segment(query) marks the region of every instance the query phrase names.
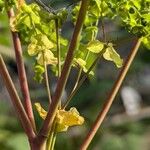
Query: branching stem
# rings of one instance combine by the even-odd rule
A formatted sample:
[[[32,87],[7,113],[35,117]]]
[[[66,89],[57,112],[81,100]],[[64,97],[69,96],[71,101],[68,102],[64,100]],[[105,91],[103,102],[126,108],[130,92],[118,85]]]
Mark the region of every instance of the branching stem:
[[[88,6],[88,0],[82,0],[81,6],[78,17],[76,24],[71,41],[66,58],[61,74],[61,75],[58,81],[55,93],[54,94],[51,105],[50,105],[46,119],[45,118],[44,123],[38,135],[43,137],[47,136],[48,132],[50,129],[54,120],[58,107],[62,94],[63,91],[65,87],[66,83],[67,80],[70,72],[72,62],[74,54],[74,52],[76,49],[77,43],[79,42],[79,38],[82,28],[83,24],[86,14]]]
[[[34,118],[32,107],[30,96],[28,85],[26,74],[23,58],[22,53],[22,49],[21,44],[18,33],[14,32],[11,31],[12,35],[13,42],[14,46],[15,53],[17,66],[19,79],[21,90],[23,97],[24,101],[22,102],[24,102],[24,106],[28,116],[30,120],[35,131],[36,131],[36,128]],[[9,19],[14,16],[14,13],[12,9],[11,9],[7,11]],[[6,9],[7,7],[7,2],[5,2],[6,4]]]
[[[5,64],[1,55],[0,56],[0,74],[5,85],[11,98],[11,100],[15,109],[16,112],[19,117],[20,120],[23,127],[25,131],[28,136],[29,139],[33,139],[35,136],[35,134],[32,127],[31,123],[23,106],[17,92],[15,87],[12,81]]]
[[[104,104],[102,109],[98,115],[96,120],[93,124],[93,125],[85,138],[85,139],[82,144],[80,148],[80,150],[86,150],[91,142],[95,135],[102,123],[111,106],[113,101],[114,101],[115,97],[117,94],[126,75],[137,52],[141,43],[141,39],[137,39],[136,43],[134,47],[131,51],[124,64],[122,70],[121,70],[119,75],[116,81],[113,86],[111,91],[105,103]]]
[[[98,61],[102,56],[105,51],[105,49],[103,49],[99,54],[92,64],[88,70],[81,79],[78,83],[77,85],[71,93],[66,101],[66,102],[62,108],[63,109],[65,109],[68,105],[76,93],[79,89],[83,83],[87,78],[92,69],[94,68]]]

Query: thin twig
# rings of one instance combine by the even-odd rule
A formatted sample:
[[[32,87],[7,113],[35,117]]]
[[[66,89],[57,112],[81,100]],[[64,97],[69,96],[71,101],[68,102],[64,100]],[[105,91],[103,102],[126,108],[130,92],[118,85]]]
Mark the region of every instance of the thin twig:
[[[77,76],[75,84],[72,91],[71,92],[71,93],[65,103],[62,108],[65,109],[68,105],[72,99],[73,97],[79,89],[85,80],[88,76],[91,71],[98,61],[99,59],[102,55],[104,50],[102,50],[98,55],[98,56],[94,61],[86,73],[81,80],[80,82],[80,80],[83,69],[84,68],[80,68]],[[97,35],[97,33],[95,34],[94,32],[92,35],[92,39],[90,40],[92,40],[96,39]],[[87,61],[88,57],[90,52],[88,51],[85,58],[85,61]],[[98,24],[98,20],[96,23],[96,27]]]
[[[111,91],[102,109],[98,115],[96,120],[90,130],[82,144],[80,148],[80,150],[86,150],[94,137],[99,128],[103,121],[111,106],[113,101],[114,101],[115,97],[116,96],[127,73],[136,54],[138,50],[141,43],[141,39],[137,39],[137,41],[134,47],[131,51],[123,66],[122,70],[121,70],[119,75],[116,81],[113,86]]]
[[[17,66],[19,79],[21,90],[24,102],[24,106],[28,116],[31,122],[34,129],[35,131],[36,129],[36,127],[33,113],[31,101],[30,96],[28,85],[26,74],[23,58],[22,53],[22,49],[21,44],[18,34],[19,33],[13,32],[11,30],[12,36],[14,47],[15,53]],[[9,19],[14,16],[14,13],[12,9],[11,8],[8,12],[8,15]]]
[[[50,105],[52,101],[51,96],[51,92],[49,84],[49,81],[47,69],[47,65],[45,61],[44,60],[44,65],[45,73],[44,71],[45,79],[46,86],[48,97],[49,103]],[[43,59],[44,59],[44,58],[43,57]]]
[[[71,41],[66,58],[62,71],[61,75],[58,81],[55,93],[54,94],[51,105],[50,105],[46,119],[45,118],[44,123],[39,133],[39,136],[45,138],[46,135],[47,137],[48,131],[49,131],[51,127],[56,114],[56,112],[58,108],[59,103],[62,95],[62,93],[65,87],[66,83],[67,80],[70,72],[72,62],[74,54],[74,52],[76,49],[77,43],[79,42],[79,38],[82,28],[83,24],[86,14],[88,6],[88,0],[82,0],[81,6],[78,17],[76,24]]]
[[[49,150],[54,150],[54,148],[56,140],[57,132],[55,130],[54,133],[52,142],[51,149]]]
[[[59,24],[58,20],[59,21],[56,17],[55,22],[56,36],[56,40],[57,50],[57,54],[58,66],[57,64],[58,68],[57,67],[58,71],[58,80],[61,74],[61,57],[60,44],[59,31],[59,26],[58,22]],[[59,109],[61,109],[61,100],[59,103]]]
[[[101,11],[101,25],[103,38],[103,42],[107,43],[105,42],[107,41],[106,36],[105,27],[103,17],[103,11],[104,13],[103,8],[103,0],[101,0],[101,5],[100,3]]]
[[[0,75],[1,73],[2,80],[4,83],[6,87],[11,98],[11,100],[15,109],[16,112],[19,117],[19,118],[24,129],[29,138],[29,139],[33,139],[35,137],[35,133],[34,132],[30,121],[26,113],[26,111],[25,111],[20,99],[14,85],[9,74],[5,64],[1,55],[0,56]]]
[[[71,93],[63,106],[62,109],[65,109],[68,105],[76,93],[79,89],[83,83],[87,78],[92,69],[94,68],[98,61],[102,56],[105,51],[105,47],[98,55],[97,57],[92,64],[88,70],[81,79],[78,83],[77,85]]]
[[[71,93],[75,90],[80,80],[83,69],[81,67],[78,72],[78,73],[75,84]]]
[[[61,71],[61,58],[60,45],[59,31],[58,20],[58,19],[55,20],[56,34],[56,38],[57,52],[58,66],[58,77],[60,77]]]

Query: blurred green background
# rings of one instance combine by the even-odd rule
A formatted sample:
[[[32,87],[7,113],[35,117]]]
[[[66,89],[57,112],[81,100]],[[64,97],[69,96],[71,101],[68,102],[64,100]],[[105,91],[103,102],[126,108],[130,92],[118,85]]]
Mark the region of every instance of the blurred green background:
[[[138,54],[124,82],[123,87],[129,86],[136,90],[141,99],[139,113],[132,115],[126,113],[127,109],[123,103],[120,93],[118,95],[101,128],[95,137],[88,150],[150,150],[150,74],[150,51],[143,46],[141,46]],[[96,116],[105,100],[116,78],[119,71],[114,65],[103,60],[101,60],[95,70],[95,77],[87,79],[71,102],[70,106],[75,106],[85,118],[85,125],[71,128],[67,133],[60,133],[57,138],[55,150],[77,150],[82,141],[94,120],[95,120]],[[9,96],[1,79],[0,82],[0,150],[29,150],[27,139],[18,120],[10,101]],[[14,52],[11,37],[10,31],[8,27],[8,21],[5,13],[0,15],[0,52],[3,56],[16,87],[20,92],[19,84],[14,56]],[[108,41],[113,41],[122,58],[126,58],[134,42],[134,36],[131,35],[124,30],[117,21],[115,23],[104,20],[105,28]],[[26,53],[26,48],[24,45],[24,52],[23,52],[25,59],[29,85],[31,92],[32,104],[37,101],[42,103],[46,109],[47,103],[47,97],[44,84],[38,85],[33,79],[34,74],[32,68],[33,65]],[[63,97],[65,99],[69,93],[71,88],[73,87],[77,71],[73,69]],[[64,26],[64,30],[63,32],[64,36],[69,37],[71,29],[70,22],[69,22]],[[52,83],[51,87],[53,91],[56,84],[56,79],[49,69],[49,75]],[[39,129],[42,121],[34,109],[36,121]],[[101,38],[101,31],[99,34],[99,38]]]

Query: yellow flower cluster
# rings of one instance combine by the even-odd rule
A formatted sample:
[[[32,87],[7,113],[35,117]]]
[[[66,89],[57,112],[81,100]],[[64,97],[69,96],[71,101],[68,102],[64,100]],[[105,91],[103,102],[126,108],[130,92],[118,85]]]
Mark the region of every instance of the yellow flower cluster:
[[[68,127],[78,125],[82,125],[84,122],[84,118],[81,116],[80,115],[76,108],[75,107],[71,107],[69,111],[63,110],[58,110],[56,116],[55,120],[57,124],[56,132],[62,132],[67,131]],[[41,107],[40,103],[35,103],[36,108],[38,112],[41,117],[41,118],[45,119],[47,114],[47,112]]]

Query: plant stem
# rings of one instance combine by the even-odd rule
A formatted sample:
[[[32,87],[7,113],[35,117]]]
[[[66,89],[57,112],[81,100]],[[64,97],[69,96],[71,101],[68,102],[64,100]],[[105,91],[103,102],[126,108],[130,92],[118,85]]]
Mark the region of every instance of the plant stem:
[[[46,149],[47,150],[51,150],[51,147],[54,133],[55,132],[51,131],[49,136],[47,140]]]
[[[28,85],[26,74],[23,58],[22,53],[22,49],[21,44],[18,33],[14,32],[11,31],[12,35],[13,42],[14,46],[15,53],[17,66],[19,79],[21,90],[24,101],[24,107],[27,114],[35,131],[36,131],[36,127],[33,113],[31,101],[30,96]],[[9,19],[14,16],[14,13],[12,9],[11,9],[7,12],[8,14]]]
[[[56,140],[57,133],[54,131],[53,137],[52,141],[51,148],[50,150],[54,150],[54,148]]]
[[[141,39],[137,39],[137,41],[130,53],[123,66],[122,70],[121,70],[119,75],[116,81],[113,86],[111,91],[102,109],[98,115],[96,120],[90,130],[82,144],[80,148],[80,150],[86,150],[91,142],[93,138],[98,130],[104,119],[111,106],[113,101],[114,101],[115,96],[116,96],[127,73],[136,54],[138,50],[141,43]]]
[[[92,64],[91,67],[90,67],[85,75],[81,80],[81,82],[79,82],[81,75],[83,69],[81,67],[80,69],[77,76],[77,79],[72,91],[71,92],[71,93],[65,103],[63,107],[64,110],[68,105],[72,99],[73,97],[76,93],[85,80],[88,76],[90,72],[96,64],[101,56],[102,56],[103,50],[102,53],[101,51],[99,55],[98,53],[98,56]],[[97,33],[95,35],[93,32],[92,37],[92,39],[90,40],[92,40],[96,39]],[[88,51],[85,58],[85,61],[87,61],[88,57],[90,52]],[[98,20],[96,23],[97,26],[98,22]]]
[[[97,63],[98,61],[102,56],[105,51],[105,49],[103,49],[98,55],[97,57],[92,64],[86,73],[81,79],[75,88],[71,93],[63,106],[62,109],[65,109],[68,105],[72,99],[73,97],[79,89],[85,80],[88,76],[91,71]]]
[[[84,69],[80,68],[77,76],[77,79],[72,92],[71,93],[74,91],[78,84],[80,80],[81,75],[83,70]],[[85,57],[85,60],[86,62],[89,55],[89,51],[88,51]]]
[[[58,19],[55,20],[56,34],[56,41],[57,45],[56,43],[57,47],[57,52],[58,66],[58,77],[60,77],[61,71],[61,58],[60,45],[59,32]]]
[[[39,136],[42,136],[44,138],[45,134],[47,137],[48,132],[50,129],[54,120],[58,107],[62,93],[65,87],[66,83],[67,80],[70,72],[72,62],[74,54],[74,52],[76,49],[77,43],[79,42],[79,38],[82,28],[83,24],[86,14],[88,6],[88,0],[82,0],[81,6],[78,17],[76,24],[71,41],[69,48],[64,65],[62,71],[61,75],[58,81],[55,93],[54,92],[54,97],[53,97],[51,105],[50,105],[46,119],[45,118],[44,123],[39,133]]]
[[[24,129],[29,139],[33,139],[35,137],[35,133],[34,132],[30,121],[26,113],[26,111],[25,111],[20,99],[14,85],[9,74],[5,64],[1,55],[0,56],[0,73],[3,81],[7,89],[14,107],[17,114],[18,115]]]
[[[44,65],[45,73],[44,71],[45,79],[46,86],[48,97],[48,98],[50,105],[52,101],[51,98],[51,93],[49,85],[49,81],[47,69],[47,65],[45,61],[44,61]],[[43,55],[43,60],[44,60],[44,56]]]
[[[61,58],[60,45],[59,31],[58,19],[55,19],[55,23],[56,35],[56,41],[57,45],[56,43],[57,47],[57,53],[58,67],[58,79],[60,77],[61,73]],[[61,109],[61,100],[59,103],[59,109]]]
[[[101,7],[100,5],[101,9],[101,25],[103,38],[103,42],[105,42],[106,44],[107,39],[106,38],[105,27],[103,19],[103,11],[104,13],[103,6],[103,0],[101,0]]]
[[[80,80],[80,79],[82,72],[82,70],[84,69],[80,68],[76,79],[76,82],[71,93],[75,90]]]
[[[52,126],[50,133],[49,131],[49,136],[47,140],[47,146],[46,144],[47,149],[46,147],[47,150],[52,150],[52,147],[54,148],[54,145],[56,136],[56,132],[55,131],[56,127],[56,123],[55,120]],[[52,146],[52,145],[53,145],[53,146]]]

